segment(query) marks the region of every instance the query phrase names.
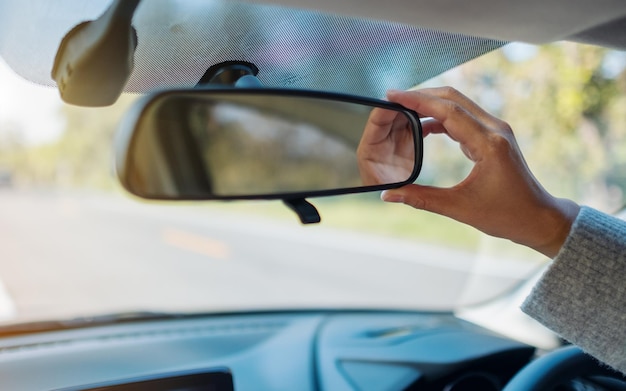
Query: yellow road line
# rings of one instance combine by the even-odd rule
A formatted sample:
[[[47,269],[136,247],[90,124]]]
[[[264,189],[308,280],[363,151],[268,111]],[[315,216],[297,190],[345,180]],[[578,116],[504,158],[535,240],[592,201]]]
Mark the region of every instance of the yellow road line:
[[[166,243],[174,247],[187,251],[207,256],[207,257],[226,260],[230,257],[230,247],[224,242],[201,235],[174,229],[166,229],[162,231],[162,240]]]

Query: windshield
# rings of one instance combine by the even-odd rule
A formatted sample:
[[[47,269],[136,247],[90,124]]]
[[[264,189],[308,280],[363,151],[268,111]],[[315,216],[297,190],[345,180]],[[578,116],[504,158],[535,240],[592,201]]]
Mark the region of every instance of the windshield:
[[[320,226],[301,226],[293,214],[279,202],[203,203],[144,202],[125,193],[114,178],[111,143],[121,117],[139,95],[126,93],[112,107],[86,108],[62,104],[56,89],[34,84],[17,76],[15,71],[40,84],[52,85],[49,66],[60,37],[80,18],[93,18],[103,11],[84,6],[83,13],[57,22],[55,40],[41,52],[42,61],[36,62],[37,55],[2,35],[0,69],[0,281],[0,319],[6,323],[46,319],[60,319],[126,311],[207,312],[325,308],[371,308],[425,310],[450,310],[486,301],[505,294],[541,269],[548,259],[506,241],[488,237],[471,228],[445,218],[380,201],[378,193],[312,199],[323,217]],[[430,73],[415,74],[415,64],[385,72],[389,57],[377,57],[357,73],[374,82],[365,86],[350,79],[345,86],[323,78],[307,80],[308,86],[325,89],[328,83],[338,90],[380,97],[386,88],[452,85],[512,126],[532,171],[551,193],[613,213],[623,205],[626,177],[620,173],[626,161],[626,54],[568,42],[541,46],[511,44],[459,66],[454,66],[503,44],[491,41],[473,40],[471,45],[454,47],[465,55],[450,63],[443,54]],[[423,168],[417,183],[439,186],[452,186],[468,174],[470,166],[453,142],[431,135],[425,139]],[[185,85],[203,75],[197,63],[193,70],[182,68],[163,70],[147,67],[151,74],[171,75],[157,84]],[[271,70],[263,83],[273,84]],[[185,25],[169,25],[173,31]],[[429,46],[438,42],[430,35]],[[378,47],[393,40],[388,36]]]

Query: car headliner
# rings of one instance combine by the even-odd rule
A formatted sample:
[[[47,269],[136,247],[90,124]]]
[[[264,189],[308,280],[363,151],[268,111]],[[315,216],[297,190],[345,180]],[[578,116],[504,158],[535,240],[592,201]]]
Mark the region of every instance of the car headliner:
[[[384,1],[372,0],[317,0],[313,2],[305,0],[248,0],[254,2],[321,10],[326,12],[365,18],[372,18],[414,25],[443,31],[510,41],[519,41],[538,44],[562,40],[569,40],[626,50],[626,2],[622,0],[532,0],[517,1],[509,0],[476,0],[470,1],[448,0],[388,0]]]

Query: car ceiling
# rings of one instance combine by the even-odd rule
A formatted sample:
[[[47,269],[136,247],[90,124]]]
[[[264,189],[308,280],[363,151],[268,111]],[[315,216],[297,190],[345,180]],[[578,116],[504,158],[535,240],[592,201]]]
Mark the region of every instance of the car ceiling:
[[[254,2],[321,10],[321,11],[364,18],[372,18],[391,21],[444,31],[486,37],[508,41],[519,41],[538,44],[564,40],[593,43],[597,45],[626,50],[626,0],[474,0],[470,1],[456,0],[323,0],[310,1],[306,0],[248,0]]]
[[[625,29],[626,1],[533,0],[520,2],[497,0],[456,1],[446,0],[350,0],[346,1],[326,0],[274,0],[239,2],[224,0],[144,0],[136,11],[133,24],[137,30],[139,42],[135,56],[135,67],[125,88],[129,92],[145,92],[153,89],[194,86],[210,66],[225,61],[245,61],[253,63],[259,68],[259,78],[265,86],[315,89],[381,97],[388,88],[409,88],[458,65],[499,47],[511,40],[543,43],[566,38],[626,48]],[[96,19],[109,6],[111,0],[59,0],[52,2],[45,0],[0,1],[0,55],[10,67],[23,77],[39,84],[55,86],[50,74],[56,51],[63,36],[79,22]]]

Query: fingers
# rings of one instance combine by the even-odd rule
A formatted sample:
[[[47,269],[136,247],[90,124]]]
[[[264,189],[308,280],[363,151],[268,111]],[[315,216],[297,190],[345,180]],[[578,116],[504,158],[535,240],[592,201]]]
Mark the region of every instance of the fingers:
[[[458,219],[458,199],[453,190],[449,189],[411,184],[396,189],[386,190],[381,193],[381,199],[386,202],[397,203],[403,203],[417,209],[424,210],[456,219]]]
[[[483,126],[472,114],[459,104],[453,101],[440,98],[434,95],[417,91],[409,92],[389,92],[389,98],[390,100],[416,111],[423,116],[432,117],[441,123],[449,135],[461,143],[469,143],[475,140],[483,131]]]
[[[423,137],[427,137],[430,134],[448,134],[446,128],[437,120],[433,118],[422,118],[420,120],[422,129],[422,133]]]
[[[382,127],[391,125],[398,114],[398,112],[396,111],[380,108],[374,108],[370,113],[368,120],[368,123],[371,123],[373,125]]]
[[[370,113],[370,114],[363,133],[363,138],[362,142],[365,142],[369,144],[375,144],[386,138],[390,132],[393,124],[399,112],[380,108],[374,108]]]
[[[464,108],[475,117],[483,121],[491,122],[497,119],[490,114],[472,100],[457,90],[451,87],[442,87],[438,88],[430,88],[421,90],[422,93],[429,94],[439,97],[439,98],[452,101],[458,104]]]
[[[484,151],[490,133],[496,132],[501,133],[507,129],[503,122],[489,114],[468,98],[459,92],[451,88],[446,87],[413,91],[404,91],[392,90],[388,91],[388,99],[416,111],[423,117],[431,117],[435,120],[423,123],[423,133],[425,137],[431,133],[445,133],[454,140],[460,143],[464,153],[474,161],[480,160]]]
[[[437,88],[428,88],[417,90],[406,91],[398,90],[389,90],[387,94],[390,101],[394,101],[390,96],[410,95],[413,94],[418,96],[423,95],[440,98],[441,100],[453,102],[465,109],[470,114],[480,120],[490,122],[497,121],[499,120],[486,111],[472,100],[457,90],[451,87],[439,87]]]

